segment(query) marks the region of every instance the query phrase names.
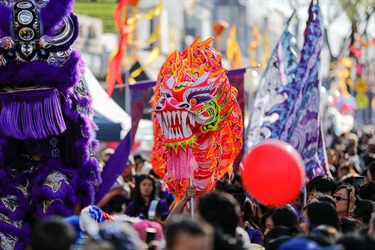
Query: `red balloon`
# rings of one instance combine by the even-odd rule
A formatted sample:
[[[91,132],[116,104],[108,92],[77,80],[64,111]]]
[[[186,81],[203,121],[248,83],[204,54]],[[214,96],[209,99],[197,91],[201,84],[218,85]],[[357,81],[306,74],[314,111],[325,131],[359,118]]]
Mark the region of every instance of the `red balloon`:
[[[269,207],[283,206],[291,202],[296,199],[302,190],[305,177],[305,170],[303,161],[299,153],[289,144],[283,141],[272,139],[266,139],[261,142],[252,148],[243,159],[244,168],[241,174],[245,189],[258,201]]]

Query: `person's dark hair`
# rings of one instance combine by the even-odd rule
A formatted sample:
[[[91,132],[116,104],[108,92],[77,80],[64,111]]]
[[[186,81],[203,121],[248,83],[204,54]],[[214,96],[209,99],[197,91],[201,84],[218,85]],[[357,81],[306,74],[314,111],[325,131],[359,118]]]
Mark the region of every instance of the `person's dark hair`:
[[[285,207],[280,207],[276,208],[272,215],[272,219],[274,226],[285,226],[289,228],[290,227],[299,227],[299,219],[295,211],[289,206],[283,206]]]
[[[145,157],[140,154],[137,154],[133,156],[134,162],[136,165],[137,165],[146,161]]]
[[[110,199],[105,207],[106,207],[106,209],[102,209],[106,212],[110,214],[113,212],[117,212],[117,213],[122,211],[126,206],[127,199],[122,195],[116,195]]]
[[[201,197],[198,204],[198,211],[202,218],[216,229],[220,229],[221,230],[232,237],[236,237],[236,229],[240,213],[240,209],[237,201],[230,195],[223,192],[214,191],[214,192],[207,193],[202,196]]]
[[[227,171],[222,177],[222,178],[216,181],[216,189],[219,190],[220,190],[229,183],[229,174]]]
[[[375,161],[374,161],[368,165],[368,172],[369,170],[371,177],[372,175],[373,180],[375,180]]]
[[[240,206],[241,211],[243,211],[243,206],[245,202],[246,198],[246,193],[242,186],[230,183],[226,183],[228,184],[223,185],[219,190],[230,194],[235,198]]]
[[[309,233],[307,237],[309,237],[309,238],[317,243],[322,246],[326,246],[333,245],[340,233],[337,229],[331,226],[327,225],[318,225],[313,231]]]
[[[267,250],[270,243],[270,242],[278,238],[286,236],[291,237],[295,237],[295,236],[300,234],[303,233],[303,232],[300,227],[292,227],[280,226],[276,226],[270,230],[264,237],[264,245]]]
[[[366,225],[368,225],[369,221],[370,221],[372,212],[374,212],[374,210],[375,202],[371,201],[372,200],[361,199],[361,198],[357,196],[356,199],[355,205],[352,214],[353,218],[359,219]]]
[[[209,232],[204,228],[208,228],[206,224],[204,227],[196,221],[188,217],[184,216],[176,216],[172,218],[172,219],[168,224],[167,228],[165,232],[166,241],[166,245],[168,249],[173,249],[174,246],[176,242],[177,236],[181,233],[186,233],[190,235],[198,237],[201,236],[206,236]]]
[[[252,205],[253,205],[250,200],[246,198],[246,192],[242,186],[236,184],[228,183],[222,186],[221,186],[219,190],[230,194],[235,198],[240,206],[240,210],[244,213],[242,218],[244,222],[249,222],[251,226],[259,230],[259,226],[254,222],[255,220],[255,212]]]
[[[263,214],[261,218],[260,223],[261,232],[264,233],[266,229],[266,225],[264,224],[267,222],[265,222],[268,217],[271,217],[275,210],[274,208],[268,208]]]
[[[319,194],[314,195],[314,199],[315,197],[318,201],[323,202],[327,202],[331,204],[332,204],[335,208],[336,204],[332,196],[325,194],[321,193],[317,193]]]
[[[369,182],[362,186],[361,186],[358,192],[360,197],[363,199],[365,199],[370,200],[375,202],[375,182]]]
[[[259,230],[259,225],[254,221],[256,221],[256,217],[254,207],[252,203],[249,199],[246,199],[244,204],[243,207],[243,220],[244,222],[248,222],[250,225],[252,227],[258,230]]]
[[[233,176],[233,178],[232,182],[235,183],[237,182],[241,184],[242,186],[242,180],[240,175],[236,174]]]
[[[314,190],[316,190],[317,192],[326,193],[330,193],[332,196],[334,193],[336,188],[336,184],[334,180],[331,178],[325,175],[320,175],[322,176],[317,176],[312,179],[307,183],[306,188],[306,189],[308,193]]]
[[[136,231],[130,224],[118,221],[108,221],[100,224],[100,228],[97,236],[96,237],[98,241],[107,241],[112,243],[116,250],[126,250],[130,249],[139,250],[141,249],[141,242]]]
[[[334,227],[336,230],[341,231],[339,218],[338,217],[335,207],[329,203],[325,202],[315,202],[308,204],[306,208],[309,221],[308,224],[310,231],[314,230],[314,229],[320,225],[328,225]]]
[[[156,187],[155,181],[153,177],[149,175],[140,175],[137,180],[135,191],[134,200],[134,213],[137,214],[138,214],[143,206],[145,206],[145,201],[140,192],[140,186],[142,182],[146,179],[152,180],[153,190],[151,194],[151,200],[155,199]]]
[[[365,250],[371,250],[375,249],[375,244],[374,239],[366,235],[357,234],[351,233],[347,234],[345,234],[336,241],[336,245],[337,244],[343,245],[345,249]]]
[[[59,250],[70,250],[75,240],[75,232],[73,227],[69,224],[56,217],[52,217],[41,221],[32,231],[31,235],[30,246],[32,250],[52,250],[50,249]]]
[[[364,227],[364,224],[360,221],[356,219],[352,218],[348,218],[344,217],[343,219],[342,217],[340,221],[341,225],[341,229],[343,234],[350,233],[354,233],[359,231],[360,230]]]
[[[264,245],[267,250],[277,250],[281,244],[293,238],[294,237],[288,236],[281,236],[277,238],[275,238],[273,239],[268,241],[267,245]]]

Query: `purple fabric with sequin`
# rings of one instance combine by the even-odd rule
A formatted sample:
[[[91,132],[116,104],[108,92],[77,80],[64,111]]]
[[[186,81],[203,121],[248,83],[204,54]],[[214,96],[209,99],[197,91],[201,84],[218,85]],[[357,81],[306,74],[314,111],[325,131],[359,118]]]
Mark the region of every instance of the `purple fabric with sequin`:
[[[74,0],[24,0],[20,1],[10,0],[0,0],[0,130],[0,245],[2,249],[25,249],[29,239],[32,215],[37,215],[40,219],[50,215],[71,216],[75,209],[92,204],[94,196],[95,185],[100,182],[98,163],[94,156],[97,145],[92,132],[96,127],[90,118],[92,114],[90,94],[86,90],[83,78],[84,64],[79,53],[71,47],[78,34],[78,18],[72,13]]]

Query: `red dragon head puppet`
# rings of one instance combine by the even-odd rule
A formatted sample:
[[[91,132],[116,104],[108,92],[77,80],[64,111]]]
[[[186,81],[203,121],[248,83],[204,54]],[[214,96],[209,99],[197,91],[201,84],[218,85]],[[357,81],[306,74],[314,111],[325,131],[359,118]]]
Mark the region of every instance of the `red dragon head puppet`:
[[[166,184],[171,192],[175,194],[178,200],[183,197],[189,181],[189,176],[193,176],[193,183],[196,187],[198,195],[214,189],[216,182],[227,172],[231,173],[232,165],[242,146],[242,135],[243,127],[241,111],[236,98],[237,90],[229,83],[226,72],[221,63],[221,54],[211,47],[212,37],[200,43],[198,37],[191,45],[180,53],[177,51],[170,55],[161,68],[154,91],[154,96],[151,101],[154,113],[153,118],[155,138],[151,160],[154,170],[159,176],[163,176]]]

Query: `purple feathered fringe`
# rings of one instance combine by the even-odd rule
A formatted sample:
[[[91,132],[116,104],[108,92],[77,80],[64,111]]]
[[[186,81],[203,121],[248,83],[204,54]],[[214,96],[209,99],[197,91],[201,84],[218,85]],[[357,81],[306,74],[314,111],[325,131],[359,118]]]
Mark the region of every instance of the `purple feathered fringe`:
[[[42,92],[49,94],[42,98],[34,99],[33,101],[27,100],[21,101],[6,101],[2,96],[12,95],[14,97],[19,93],[3,93],[0,95],[0,99],[2,99],[2,107],[0,115],[0,127],[5,135],[22,140],[26,140],[31,138],[36,139],[43,139],[50,136],[57,135],[65,131],[66,127],[61,109],[60,100],[58,91],[56,89],[52,90],[43,90]],[[30,96],[35,96],[34,92],[41,92],[39,91],[31,91],[22,94],[27,94]]]
[[[12,234],[19,238],[14,250],[24,249],[29,239],[30,229],[25,217],[26,213],[37,213],[40,218],[49,215],[59,214],[65,216],[70,216],[78,205],[82,207],[92,204],[94,200],[95,185],[101,182],[97,161],[94,156],[98,143],[93,137],[92,130],[97,128],[89,116],[93,114],[90,95],[81,95],[72,88],[78,84],[80,78],[84,71],[84,64],[78,52],[73,50],[68,60],[59,68],[42,61],[37,61],[26,63],[14,61],[0,67],[0,87],[27,85],[32,84],[51,87],[56,89],[48,93],[36,91],[11,95],[1,93],[0,100],[2,104],[0,118],[0,151],[0,197],[6,197],[12,195],[17,196],[18,207],[12,211],[6,206],[0,202],[0,213],[8,216],[11,221],[22,219],[24,223],[21,229],[0,221],[0,232]],[[37,139],[44,138],[49,135],[59,135],[63,147],[61,151],[65,157],[38,162],[27,162],[32,166],[29,171],[20,173],[16,177],[12,173],[12,168],[17,168],[16,162],[9,162],[9,157],[2,155],[9,149],[16,147],[15,140],[9,138],[9,136],[23,140],[32,138]],[[60,51],[68,49],[78,35],[78,25],[77,17],[72,14],[74,0],[50,0],[41,11],[41,19],[44,24],[44,34],[52,36],[61,25],[63,17],[70,15],[75,26],[74,34],[70,41],[59,47],[52,47],[50,51]],[[9,35],[9,22],[11,13],[10,9],[0,5],[0,36]],[[56,191],[44,181],[54,171],[58,171],[67,176],[66,180],[55,179],[59,187]],[[29,183],[27,193],[21,190],[25,183]]]

